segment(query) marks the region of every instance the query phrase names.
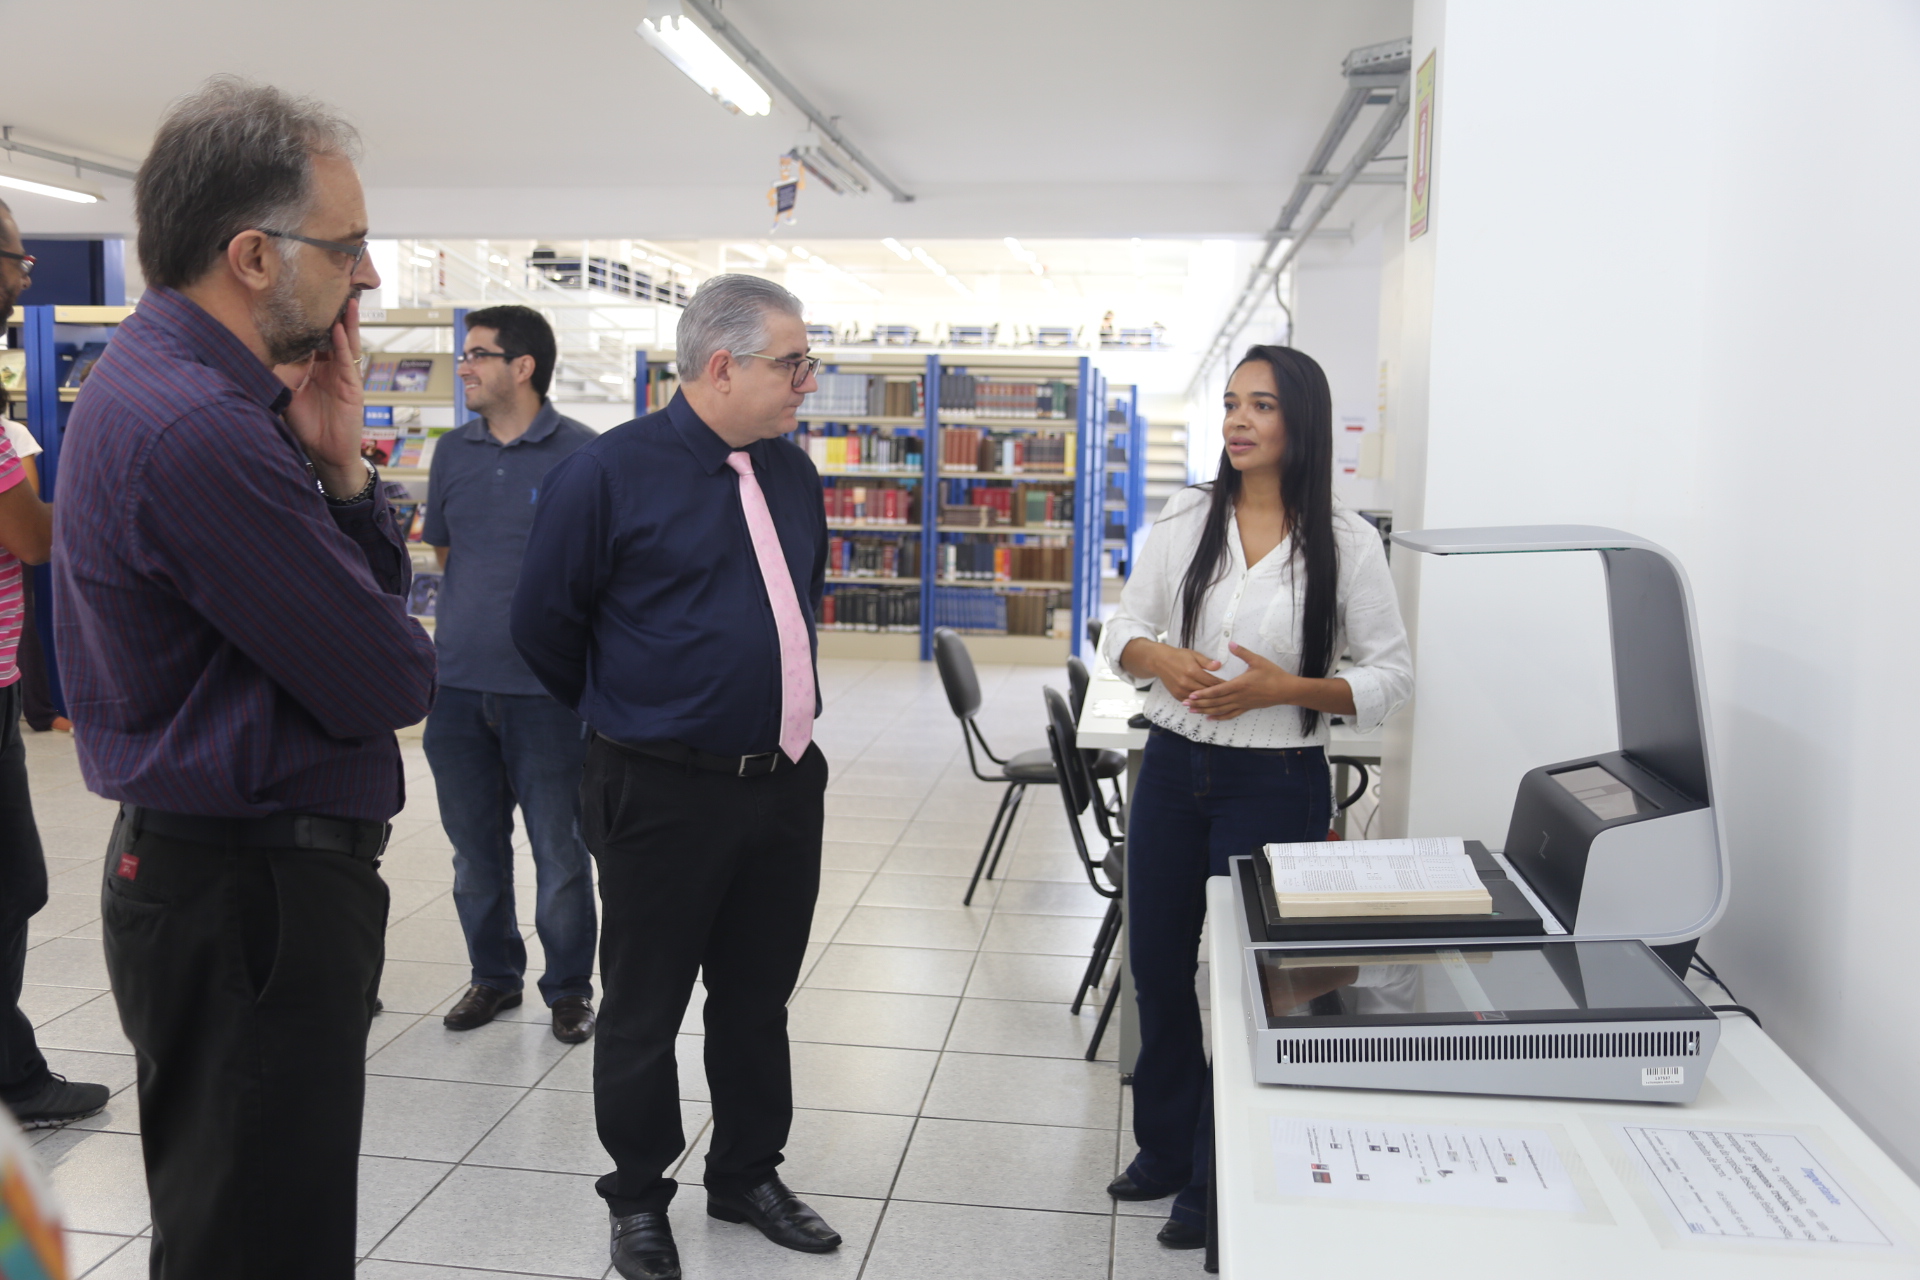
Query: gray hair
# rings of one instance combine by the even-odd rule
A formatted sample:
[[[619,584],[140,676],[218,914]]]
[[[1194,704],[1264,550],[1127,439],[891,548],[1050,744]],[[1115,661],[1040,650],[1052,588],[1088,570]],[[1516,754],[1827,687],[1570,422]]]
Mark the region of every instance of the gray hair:
[[[213,77],[198,91],[176,103],[161,124],[149,154],[140,167],[134,187],[140,264],[149,283],[176,289],[191,284],[211,269],[234,236],[248,229],[296,230],[304,223],[314,200],[312,161],[318,154],[357,159],[359,138],[354,129],[321,103],[226,75]],[[295,242],[281,241],[278,246],[290,261]]]
[[[678,321],[676,333],[676,362],[683,382],[696,382],[703,376],[712,354],[724,350],[736,354],[759,352],[768,340],[767,314],[777,312],[800,318],[804,314],[801,301],[782,286],[760,277],[740,273],[712,277],[699,287]]]

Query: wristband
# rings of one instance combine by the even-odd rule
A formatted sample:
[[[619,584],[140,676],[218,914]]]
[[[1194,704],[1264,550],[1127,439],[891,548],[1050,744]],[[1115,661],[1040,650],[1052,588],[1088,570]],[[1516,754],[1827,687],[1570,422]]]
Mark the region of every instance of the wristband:
[[[362,489],[350,497],[337,499],[327,494],[316,473],[315,481],[325,501],[332,506],[341,507],[354,505],[372,498],[378,483],[378,472],[371,461],[363,457],[360,460],[367,469],[368,477],[366,483]]]

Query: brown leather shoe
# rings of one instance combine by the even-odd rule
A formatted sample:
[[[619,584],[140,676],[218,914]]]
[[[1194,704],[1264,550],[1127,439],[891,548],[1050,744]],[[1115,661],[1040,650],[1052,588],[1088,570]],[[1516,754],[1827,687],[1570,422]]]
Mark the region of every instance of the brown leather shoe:
[[[567,996],[556,1000],[551,1006],[553,1034],[557,1040],[570,1044],[582,1043],[592,1037],[596,1024],[596,1019],[590,998],[583,996]]]
[[[449,1030],[462,1031],[474,1029],[491,1022],[501,1010],[517,1007],[522,1003],[522,994],[518,991],[507,993],[483,984],[474,983],[443,1019],[443,1023]]]

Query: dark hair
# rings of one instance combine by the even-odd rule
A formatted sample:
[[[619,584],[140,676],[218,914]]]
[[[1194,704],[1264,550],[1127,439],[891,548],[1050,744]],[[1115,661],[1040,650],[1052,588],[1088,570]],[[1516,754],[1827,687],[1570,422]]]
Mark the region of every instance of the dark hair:
[[[1303,647],[1299,675],[1311,678],[1325,677],[1334,659],[1337,605],[1337,555],[1333,528],[1331,394],[1323,369],[1310,357],[1296,349],[1274,345],[1251,346],[1235,369],[1260,359],[1273,371],[1286,439],[1281,462],[1280,491],[1287,532],[1293,539],[1289,562],[1305,568],[1306,583],[1301,622]],[[1204,488],[1211,494],[1202,534],[1180,586],[1181,647],[1190,647],[1207,592],[1222,578],[1227,554],[1227,527],[1242,481],[1223,447],[1216,479]],[[1312,734],[1319,724],[1319,711],[1301,707],[1304,732]]]
[[[297,231],[312,207],[312,160],[316,155],[337,154],[352,160],[358,143],[355,131],[322,104],[229,76],[216,76],[197,92],[175,104],[161,124],[134,183],[139,261],[148,283],[175,289],[191,284],[212,268],[235,235],[252,228]],[[282,241],[279,247],[289,255],[298,242]]]
[[[532,355],[535,365],[530,385],[543,397],[547,394],[557,357],[556,339],[549,323],[540,312],[522,305],[501,305],[468,312],[465,322],[468,328],[485,327],[496,331],[501,347],[512,357]]]

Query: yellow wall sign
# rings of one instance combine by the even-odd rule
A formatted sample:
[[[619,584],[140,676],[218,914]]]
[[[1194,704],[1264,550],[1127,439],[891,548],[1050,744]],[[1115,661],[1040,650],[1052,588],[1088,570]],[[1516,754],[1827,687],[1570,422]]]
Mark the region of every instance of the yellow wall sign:
[[[1436,51],[1425,60],[1416,74],[1414,109],[1414,149],[1412,183],[1410,203],[1410,239],[1417,239],[1428,231],[1432,189],[1432,157],[1434,122],[1434,92]]]

